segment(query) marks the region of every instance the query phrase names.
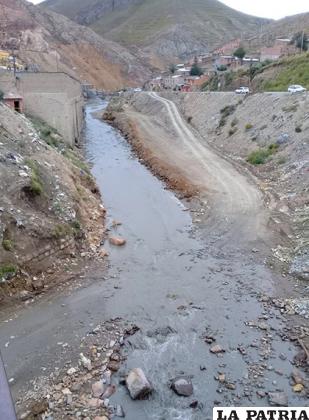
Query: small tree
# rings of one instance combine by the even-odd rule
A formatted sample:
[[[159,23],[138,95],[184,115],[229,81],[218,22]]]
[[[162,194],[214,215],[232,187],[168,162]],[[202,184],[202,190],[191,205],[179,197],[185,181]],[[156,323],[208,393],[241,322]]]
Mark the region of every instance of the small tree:
[[[243,58],[245,57],[246,53],[245,49],[242,47],[237,48],[234,52],[233,55],[241,60],[241,65],[243,62]]]
[[[4,93],[1,89],[0,91],[0,101],[2,101],[4,96]]]
[[[308,41],[309,43],[308,35],[303,31],[295,34],[292,39],[291,44],[293,44],[299,49],[302,51],[307,51],[308,49]]]
[[[197,58],[195,58],[194,63],[191,68],[190,73],[191,76],[199,76],[203,75],[203,70],[199,67],[198,63]]]
[[[169,69],[171,73],[171,74],[175,74],[175,73],[177,69],[176,65],[174,64],[170,64]]]

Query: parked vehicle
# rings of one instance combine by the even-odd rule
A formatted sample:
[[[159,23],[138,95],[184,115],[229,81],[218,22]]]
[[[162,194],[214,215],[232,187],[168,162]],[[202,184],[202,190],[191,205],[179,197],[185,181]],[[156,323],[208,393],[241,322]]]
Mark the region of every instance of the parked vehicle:
[[[235,92],[237,94],[248,94],[250,93],[250,89],[247,87],[240,87],[236,89]]]
[[[305,92],[307,89],[300,85],[290,85],[288,88],[288,92],[293,93],[298,93]]]
[[[138,92],[142,92],[142,89],[140,88],[135,88],[134,91],[135,92],[140,93]]]

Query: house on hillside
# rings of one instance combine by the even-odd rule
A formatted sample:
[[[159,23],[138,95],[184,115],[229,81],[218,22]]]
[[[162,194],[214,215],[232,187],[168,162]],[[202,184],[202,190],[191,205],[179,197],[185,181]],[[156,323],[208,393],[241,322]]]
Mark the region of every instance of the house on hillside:
[[[291,40],[288,38],[278,38],[272,47],[263,47],[260,52],[261,53],[260,57],[260,61],[271,60],[277,60],[282,57],[288,55],[295,54],[297,49],[296,49],[295,45],[291,45]]]
[[[4,104],[5,104],[15,111],[19,113],[23,113],[24,111],[23,101],[23,97],[18,93],[15,91],[10,91],[6,93],[5,93],[3,97],[3,100]]]
[[[235,39],[214,50],[213,53],[213,55],[223,55],[228,56],[233,55],[234,51],[238,48],[239,48],[241,44],[241,40],[239,39]]]

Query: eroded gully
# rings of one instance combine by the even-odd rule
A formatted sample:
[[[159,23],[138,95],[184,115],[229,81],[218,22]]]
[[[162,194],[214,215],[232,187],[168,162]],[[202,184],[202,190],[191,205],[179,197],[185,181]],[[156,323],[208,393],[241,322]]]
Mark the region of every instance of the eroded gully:
[[[251,251],[253,244],[247,244],[249,249],[240,248],[234,238],[225,244],[221,237],[218,248],[216,232],[207,233],[207,224],[197,229],[184,205],[135,158],[125,140],[112,128],[96,117],[94,113],[102,110],[102,102],[94,102],[87,105],[86,151],[102,194],[109,221],[118,220],[123,224],[114,232],[128,239],[125,248],[107,248],[110,254],[110,267],[106,282],[96,281],[90,285],[51,299],[47,305],[42,303],[25,309],[21,315],[1,327],[1,338],[13,331],[16,337],[9,350],[5,348],[1,339],[2,350],[9,374],[14,377],[16,390],[20,389],[29,378],[40,375],[40,366],[53,365],[55,359],[59,360],[57,342],[64,341],[72,347],[91,325],[106,319],[121,317],[137,324],[141,329],[125,346],[127,358],[121,372],[127,372],[130,368],[141,367],[152,383],[155,391],[148,401],[132,401],[124,387],[120,386],[110,402],[122,404],[128,420],[162,419],[210,419],[214,404],[229,405],[268,406],[267,392],[283,391],[288,397],[290,405],[303,405],[289,383],[295,349],[288,341],[282,341],[278,332],[284,327],[284,320],[279,313],[259,301],[258,296],[275,294],[280,277],[269,270],[261,257]],[[193,378],[194,394],[191,398],[177,397],[168,386],[169,380],[182,373]],[[212,336],[226,352],[218,356],[210,353],[209,346],[204,339],[205,335]],[[221,383],[216,380],[219,372],[226,374],[226,383]],[[193,400],[200,402],[197,409],[188,407]]]

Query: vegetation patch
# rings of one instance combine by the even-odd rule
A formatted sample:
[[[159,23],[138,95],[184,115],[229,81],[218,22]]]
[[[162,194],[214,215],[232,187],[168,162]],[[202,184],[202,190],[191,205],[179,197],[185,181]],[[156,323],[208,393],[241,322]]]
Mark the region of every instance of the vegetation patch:
[[[40,176],[37,163],[33,160],[29,159],[26,159],[25,163],[31,170],[31,176],[30,183],[28,186],[24,187],[24,191],[28,193],[29,195],[33,197],[40,196],[42,195],[44,190],[43,183],[43,182]]]
[[[34,127],[40,136],[40,138],[44,141],[50,146],[55,147],[53,148],[58,148],[62,142],[61,137],[56,130],[51,127],[43,121],[41,119],[32,117],[30,119]]]
[[[80,169],[86,173],[90,175],[90,171],[86,163],[83,161],[82,160],[78,154],[72,150],[68,149],[66,150],[64,150],[63,155],[65,157],[75,166]]]
[[[270,156],[274,154],[278,150],[279,146],[276,144],[272,144],[265,148],[261,148],[254,151],[250,153],[247,159],[248,162],[254,165],[258,165],[266,163]]]
[[[219,127],[221,127],[225,126],[227,118],[235,112],[236,108],[236,106],[234,105],[228,105],[226,106],[220,110],[221,118],[219,123]]]
[[[302,130],[301,126],[296,126],[295,129],[296,134],[297,133],[301,133],[302,131]]]
[[[7,251],[12,251],[14,248],[13,242],[9,239],[3,239],[2,244],[3,249]]]
[[[276,71],[276,76],[264,81],[261,86],[261,89],[265,91],[286,91],[289,85],[295,84],[299,84],[309,89],[309,53],[305,53],[285,58],[274,63],[266,68],[274,68]]]
[[[247,123],[245,126],[245,130],[247,131],[253,128],[253,125],[251,123]]]
[[[56,239],[60,239],[66,237],[66,236],[70,236],[73,234],[73,230],[71,226],[68,224],[56,224],[52,232],[52,236]]]
[[[9,278],[13,277],[17,272],[17,267],[12,264],[7,264],[5,265],[1,265],[0,268],[0,281],[2,281],[2,282]]]

